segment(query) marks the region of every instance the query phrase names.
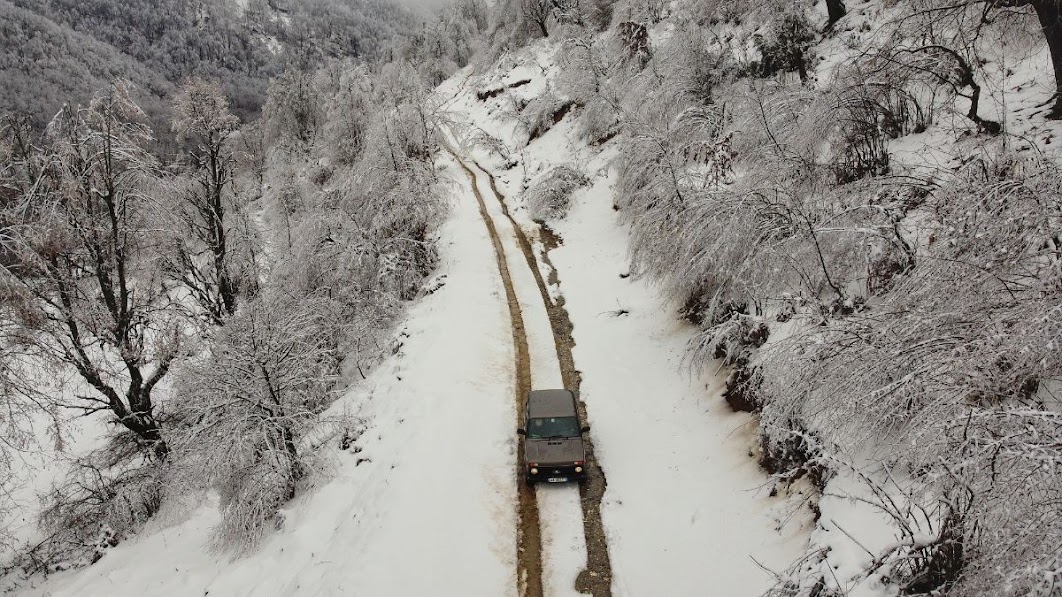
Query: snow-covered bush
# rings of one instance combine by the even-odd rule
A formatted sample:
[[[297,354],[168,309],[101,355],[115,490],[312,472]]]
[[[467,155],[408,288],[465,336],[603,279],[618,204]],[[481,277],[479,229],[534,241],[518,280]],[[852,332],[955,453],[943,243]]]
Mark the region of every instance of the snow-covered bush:
[[[755,35],[753,39],[760,58],[750,66],[750,71],[757,76],[769,77],[778,73],[797,72],[802,82],[807,80],[809,76],[808,72],[811,59],[808,52],[815,38],[814,32],[805,15],[797,10],[784,11],[769,23],[765,33]]]
[[[533,141],[548,132],[551,128],[562,120],[575,105],[572,100],[562,97],[550,91],[533,98],[522,110],[518,118],[526,130],[527,139],[526,143]]]
[[[588,179],[580,172],[568,166],[557,166],[546,173],[533,183],[526,194],[527,203],[531,216],[538,220],[542,220],[563,218],[568,213],[572,194],[578,189],[588,184]]]
[[[25,574],[44,573],[86,566],[98,560],[106,550],[139,531],[158,510],[167,491],[167,466],[147,461],[139,451],[137,438],[130,432],[122,432],[111,437],[106,446],[76,459],[71,468],[42,498],[41,525],[46,532],[44,540],[18,554],[11,565]]]
[[[301,437],[320,412],[331,402],[339,362],[333,343],[328,340],[332,323],[327,306],[311,299],[292,300],[282,294],[268,293],[251,302],[217,331],[207,354],[181,372],[171,406],[183,422],[175,429],[173,442],[183,456],[179,464],[187,477],[201,479],[209,487],[219,490],[222,520],[214,535],[218,547],[239,551],[252,548],[268,529],[278,524],[278,509],[294,496],[299,482],[308,474],[311,456],[302,445]]]
[[[557,79],[557,89],[566,97],[570,98],[581,107],[579,119],[577,125],[580,137],[590,145],[598,145],[617,135],[621,129],[619,104],[620,99],[610,80],[610,75],[618,61],[616,57],[620,52],[618,41],[611,35],[602,40],[591,35],[582,35],[568,38],[558,52],[557,59],[564,67]]]
[[[1014,594],[1049,594],[1062,527],[1049,512],[1062,492],[1062,453],[1057,447],[1062,421],[1048,389],[1062,379],[1062,276],[1058,267],[1062,174],[1055,165],[1020,160],[972,161],[956,180],[927,196],[926,205],[934,213],[936,234],[913,268],[882,294],[868,311],[830,322],[771,348],[761,356],[764,382],[760,390],[772,419],[798,418],[825,435],[823,439],[849,449],[866,443],[894,448],[883,457],[889,468],[915,483],[909,498],[919,507],[940,512],[909,533],[874,564],[893,575],[901,586],[923,586],[923,592],[947,584],[954,594],[979,594],[1001,585],[1015,587]],[[934,586],[928,588],[915,582],[932,573],[933,559],[923,552],[921,567],[910,568],[914,553],[929,549],[925,535],[944,541],[951,536],[962,545],[961,562]]]

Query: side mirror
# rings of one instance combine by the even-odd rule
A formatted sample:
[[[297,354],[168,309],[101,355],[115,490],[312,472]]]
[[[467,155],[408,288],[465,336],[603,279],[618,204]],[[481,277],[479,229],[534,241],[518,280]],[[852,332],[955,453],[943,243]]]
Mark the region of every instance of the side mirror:
[[[516,432],[520,435],[526,435],[526,430],[523,428],[518,428]]]
[[[590,426],[588,425],[584,425],[580,430],[581,433],[586,433],[590,431]]]

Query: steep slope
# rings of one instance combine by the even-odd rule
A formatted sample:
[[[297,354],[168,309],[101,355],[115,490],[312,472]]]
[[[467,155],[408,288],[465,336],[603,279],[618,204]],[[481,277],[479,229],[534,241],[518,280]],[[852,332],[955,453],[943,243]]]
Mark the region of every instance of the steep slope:
[[[441,268],[428,294],[409,312],[407,323],[396,339],[396,353],[328,412],[348,415],[363,423],[349,433],[342,449],[337,432],[326,428],[330,462],[322,462],[322,486],[288,505],[283,525],[255,554],[234,560],[209,554],[209,534],[219,515],[212,502],[162,514],[141,536],[120,544],[87,569],[58,573],[25,595],[138,595],[142,594],[293,595],[355,594],[374,595],[420,595],[440,591],[471,595],[515,594],[515,522],[513,362],[509,321],[490,243],[469,190],[453,165],[446,170],[457,186],[453,216],[440,233]]]

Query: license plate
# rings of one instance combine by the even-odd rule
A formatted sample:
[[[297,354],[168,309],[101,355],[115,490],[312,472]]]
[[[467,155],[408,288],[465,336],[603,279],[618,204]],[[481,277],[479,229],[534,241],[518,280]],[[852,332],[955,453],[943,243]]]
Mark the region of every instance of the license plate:
[[[546,480],[551,483],[558,483],[567,482],[569,478],[565,477],[550,477]]]

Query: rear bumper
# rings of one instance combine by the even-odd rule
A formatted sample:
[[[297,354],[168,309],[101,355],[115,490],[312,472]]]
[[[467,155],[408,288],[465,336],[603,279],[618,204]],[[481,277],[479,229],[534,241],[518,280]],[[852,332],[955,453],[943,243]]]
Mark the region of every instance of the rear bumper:
[[[561,465],[557,466],[539,465],[537,474],[532,474],[529,467],[525,469],[525,476],[528,481],[533,482],[551,482],[550,479],[565,479],[568,481],[580,481],[586,478],[586,466],[584,465],[581,472],[576,472],[574,465]]]

